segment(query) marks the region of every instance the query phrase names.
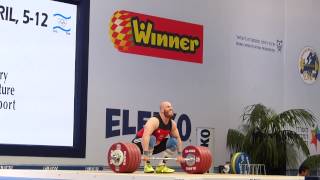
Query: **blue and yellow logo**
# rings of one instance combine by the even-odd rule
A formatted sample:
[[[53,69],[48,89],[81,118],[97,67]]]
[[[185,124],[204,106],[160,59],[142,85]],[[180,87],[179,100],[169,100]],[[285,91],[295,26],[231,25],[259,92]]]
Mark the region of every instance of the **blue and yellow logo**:
[[[316,52],[310,47],[305,47],[301,52],[299,58],[299,69],[300,75],[304,82],[308,84],[311,84],[315,82],[316,81],[319,69],[319,61]]]

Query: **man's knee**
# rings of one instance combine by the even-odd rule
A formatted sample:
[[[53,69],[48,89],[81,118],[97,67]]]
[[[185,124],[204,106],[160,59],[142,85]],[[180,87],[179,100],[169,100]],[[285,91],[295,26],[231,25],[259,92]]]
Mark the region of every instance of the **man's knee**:
[[[166,144],[166,148],[171,150],[172,151],[176,151],[177,147],[177,139],[176,138],[172,138],[172,137],[168,139]]]
[[[154,136],[150,136],[149,145],[150,148],[154,148],[156,144],[156,137]]]

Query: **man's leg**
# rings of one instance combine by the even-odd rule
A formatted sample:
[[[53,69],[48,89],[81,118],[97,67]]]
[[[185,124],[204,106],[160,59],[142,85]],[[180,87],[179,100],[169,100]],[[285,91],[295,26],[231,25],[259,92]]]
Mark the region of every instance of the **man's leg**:
[[[155,136],[151,136],[150,138],[149,145],[149,154],[152,155],[153,153],[154,147],[156,144],[156,140]],[[146,161],[144,167],[144,172],[147,173],[154,173],[154,170],[151,164],[150,165],[150,161]],[[132,140],[132,143],[136,144],[139,148],[142,155],[143,154],[142,141],[142,139],[140,138],[136,138]]]
[[[165,149],[163,157],[166,158],[172,157],[175,152],[176,152],[177,148],[177,139],[172,137],[168,139],[166,143],[166,149]],[[175,172],[175,170],[170,168],[166,166],[166,160],[161,160],[159,164],[156,169],[156,172],[159,173],[171,173]]]
[[[155,136],[151,136],[150,138],[149,145],[149,155],[152,155],[153,153],[154,148],[156,144],[156,138]],[[151,161],[146,161],[144,167],[144,172],[147,173],[154,173],[154,170],[150,162]]]

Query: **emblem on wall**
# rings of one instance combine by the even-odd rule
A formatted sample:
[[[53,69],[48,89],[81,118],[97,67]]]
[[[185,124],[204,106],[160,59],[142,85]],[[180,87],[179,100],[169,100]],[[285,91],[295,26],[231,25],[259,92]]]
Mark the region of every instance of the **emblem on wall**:
[[[319,69],[319,61],[316,52],[310,47],[306,47],[300,52],[299,59],[299,69],[300,75],[304,82],[308,84],[311,84],[315,82],[316,81]]]

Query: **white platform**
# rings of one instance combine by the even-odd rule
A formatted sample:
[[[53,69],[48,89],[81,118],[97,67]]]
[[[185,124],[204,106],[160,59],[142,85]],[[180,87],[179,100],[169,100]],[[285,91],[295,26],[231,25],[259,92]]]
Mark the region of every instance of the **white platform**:
[[[9,180],[12,178],[16,180],[22,178],[22,179],[27,178],[27,179],[31,178],[49,179],[65,179],[88,180],[304,180],[304,177],[294,176],[278,176],[256,175],[236,175],[232,174],[228,175],[218,174],[189,174],[180,172],[171,174],[145,174],[142,172],[138,172],[127,174],[117,174],[110,171],[87,171],[55,170],[0,170],[0,179],[5,179],[7,176]]]

